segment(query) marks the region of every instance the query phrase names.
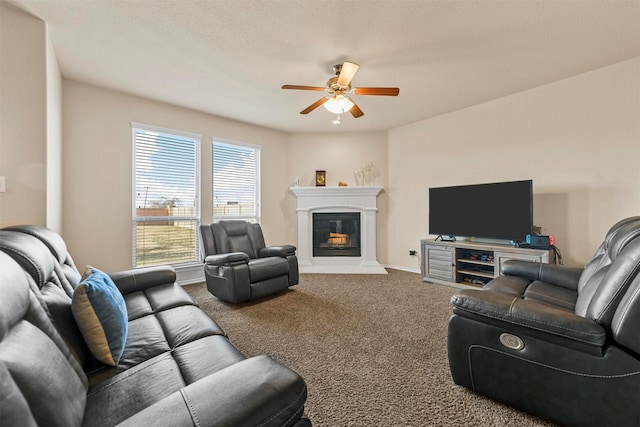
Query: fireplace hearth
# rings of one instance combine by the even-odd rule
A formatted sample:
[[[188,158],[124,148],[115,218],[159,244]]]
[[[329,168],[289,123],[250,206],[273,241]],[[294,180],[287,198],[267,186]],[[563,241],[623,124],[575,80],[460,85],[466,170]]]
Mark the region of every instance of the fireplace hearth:
[[[313,213],[313,257],[332,257],[336,256],[357,257],[361,256],[360,221],[360,213]]]

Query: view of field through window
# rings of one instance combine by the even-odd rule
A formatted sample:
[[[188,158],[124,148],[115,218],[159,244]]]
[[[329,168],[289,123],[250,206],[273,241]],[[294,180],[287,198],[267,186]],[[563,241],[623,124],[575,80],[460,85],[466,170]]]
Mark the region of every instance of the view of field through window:
[[[140,267],[153,265],[186,263],[199,261],[199,254],[197,230],[199,223],[199,139],[191,137],[135,128],[134,133],[135,155],[135,195],[133,266]]]
[[[259,185],[260,149],[254,146],[249,146],[213,141],[212,145],[213,151],[213,219],[236,219],[259,223],[260,208]]]

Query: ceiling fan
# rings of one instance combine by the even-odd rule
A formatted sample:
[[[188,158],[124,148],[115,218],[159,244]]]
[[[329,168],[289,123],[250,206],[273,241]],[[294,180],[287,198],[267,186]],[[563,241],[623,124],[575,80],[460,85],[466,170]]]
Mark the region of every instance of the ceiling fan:
[[[368,87],[351,88],[351,82],[360,65],[346,61],[342,64],[334,65],[333,69],[335,76],[329,79],[325,87],[313,86],[289,85],[283,85],[282,89],[306,90],[319,91],[326,91],[329,95],[318,100],[300,112],[300,114],[307,114],[322,105],[331,112],[338,115],[338,117],[334,124],[340,124],[340,113],[350,112],[355,119],[364,115],[362,111],[349,95],[370,95],[397,96],[400,88]]]

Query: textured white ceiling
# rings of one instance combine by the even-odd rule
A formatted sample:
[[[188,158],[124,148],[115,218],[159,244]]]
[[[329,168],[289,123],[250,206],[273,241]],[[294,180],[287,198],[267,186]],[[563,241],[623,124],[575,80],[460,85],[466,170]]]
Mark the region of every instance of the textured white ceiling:
[[[7,0],[14,5],[47,22],[56,54],[64,77],[288,132],[347,131],[385,130],[539,86],[640,55],[640,1],[606,0],[474,1],[382,0],[179,0]],[[334,117],[322,107],[305,116],[297,113],[322,96],[321,92],[281,90],[283,84],[323,86],[332,74],[332,65],[349,60],[361,66],[351,85],[400,87],[399,97],[354,96],[365,115],[357,120],[346,114],[340,127],[330,124]]]

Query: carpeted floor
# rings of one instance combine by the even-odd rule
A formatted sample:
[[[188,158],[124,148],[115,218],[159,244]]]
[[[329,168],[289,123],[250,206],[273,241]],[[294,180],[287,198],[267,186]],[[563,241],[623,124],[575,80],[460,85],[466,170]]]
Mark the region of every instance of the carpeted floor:
[[[450,298],[456,289],[422,282],[417,274],[389,269],[389,275],[301,275],[300,284],[279,295],[249,304],[235,305],[223,303],[207,292],[204,283],[184,287],[205,311],[225,330],[236,347],[247,356],[271,354],[299,372],[307,383],[309,392],[305,413],[316,426],[547,426],[551,424],[475,394],[454,384],[449,374],[446,345],[447,321],[451,313]]]

